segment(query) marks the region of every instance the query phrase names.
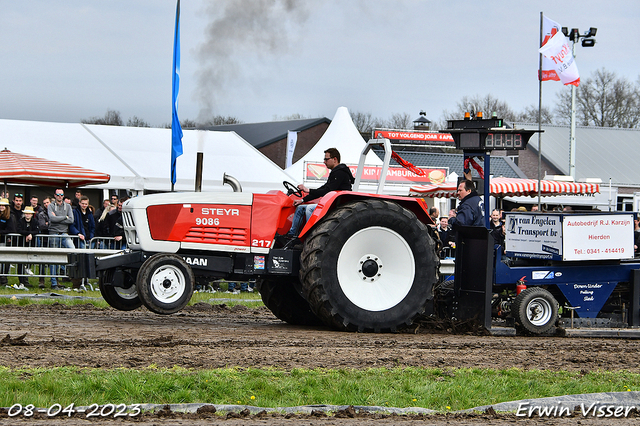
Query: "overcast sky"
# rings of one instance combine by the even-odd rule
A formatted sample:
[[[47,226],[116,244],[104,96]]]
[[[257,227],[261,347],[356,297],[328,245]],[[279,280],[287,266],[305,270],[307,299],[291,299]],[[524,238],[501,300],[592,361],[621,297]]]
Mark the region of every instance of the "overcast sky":
[[[563,26],[579,28],[581,32],[597,26],[596,47],[577,47],[576,61],[583,80],[602,66],[635,83],[640,75],[640,4],[638,0],[529,1],[341,0],[181,0],[181,70],[179,116],[181,120],[217,115],[233,116],[245,122],[259,122],[296,113],[311,117],[332,117],[340,105],[385,119],[396,113],[409,113],[416,118],[422,109],[430,120],[441,120],[443,110],[453,111],[461,97],[490,94],[519,111],[538,102],[537,76],[540,11]],[[0,119],[75,122],[94,116],[104,116],[108,108],[119,111],[125,121],[134,115],[157,127],[171,121],[171,70],[176,1],[167,0],[51,1],[0,1]],[[562,86],[558,81],[543,83],[543,104],[552,107]]]

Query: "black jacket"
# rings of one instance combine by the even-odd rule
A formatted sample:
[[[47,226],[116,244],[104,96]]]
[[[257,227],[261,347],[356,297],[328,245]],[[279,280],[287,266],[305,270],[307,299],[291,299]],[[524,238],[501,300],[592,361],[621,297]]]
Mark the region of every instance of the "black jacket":
[[[35,236],[40,233],[37,219],[34,217],[32,217],[31,221],[27,222],[23,216],[18,222],[17,230],[21,235],[26,236],[30,234],[32,235],[32,240],[28,243],[26,245],[31,247],[35,247]]]
[[[15,216],[10,214],[9,219],[5,220],[4,219],[0,219],[0,234],[4,234],[17,233],[17,221]]]
[[[310,190],[309,194],[302,199],[307,202],[321,197],[332,191],[347,190],[351,190],[355,180],[349,168],[341,163],[332,169],[326,183],[318,188]]]
[[[117,209],[114,209],[108,213],[105,219],[107,228],[111,237],[124,236],[124,230],[122,218],[122,212]]]

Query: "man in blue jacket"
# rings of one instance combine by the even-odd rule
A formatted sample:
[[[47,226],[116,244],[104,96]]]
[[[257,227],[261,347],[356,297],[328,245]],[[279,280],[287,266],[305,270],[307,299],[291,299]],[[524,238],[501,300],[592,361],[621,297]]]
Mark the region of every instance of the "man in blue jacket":
[[[69,228],[71,234],[78,235],[78,240],[79,248],[84,248],[88,246],[89,242],[95,235],[95,223],[93,215],[88,208],[89,200],[87,196],[81,196],[78,207],[73,210],[74,216],[74,221]]]
[[[449,218],[449,223],[452,227],[463,226],[485,226],[484,215],[484,206],[483,201],[476,191],[474,183],[470,180],[464,180],[459,185],[457,191],[457,196],[461,201],[454,216]]]

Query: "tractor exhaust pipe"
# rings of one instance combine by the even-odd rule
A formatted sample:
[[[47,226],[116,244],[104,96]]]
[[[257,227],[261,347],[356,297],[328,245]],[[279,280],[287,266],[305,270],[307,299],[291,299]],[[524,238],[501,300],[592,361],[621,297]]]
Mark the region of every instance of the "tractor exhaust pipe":
[[[242,188],[240,182],[235,178],[225,173],[223,173],[223,184],[227,184],[232,187],[233,191],[236,192],[242,192]]]

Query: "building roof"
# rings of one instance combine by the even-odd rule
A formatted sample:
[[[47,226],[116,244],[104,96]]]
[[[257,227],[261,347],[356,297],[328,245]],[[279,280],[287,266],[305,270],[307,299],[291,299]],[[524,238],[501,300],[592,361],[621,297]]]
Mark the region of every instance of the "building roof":
[[[234,124],[205,127],[204,130],[223,131],[233,131],[257,149],[261,148],[277,141],[287,138],[288,131],[303,131],[323,123],[331,124],[331,120],[325,117],[320,118],[291,120],[241,124]]]
[[[449,173],[455,172],[459,176],[463,176],[463,154],[457,154],[402,151],[398,153],[401,158],[419,167],[438,168],[448,168]],[[501,156],[492,156],[490,160],[491,173],[494,177],[523,178],[528,178],[509,157]],[[379,157],[383,158],[384,154],[382,150],[375,150]],[[396,161],[392,159],[390,164],[397,165]],[[476,160],[479,165],[483,167],[482,161]]]
[[[640,167],[638,167],[636,151],[640,145],[640,129],[628,129],[585,126],[577,126],[575,134],[576,144],[576,162],[575,177],[578,182],[587,178],[600,178],[603,183],[608,183],[610,178],[613,185],[622,186],[637,186],[640,182]],[[567,176],[569,173],[569,164],[570,126],[562,125],[541,125],[544,132],[541,136],[542,148],[542,156]],[[529,140],[528,147],[537,153],[539,148],[538,133]],[[537,128],[537,124],[514,123],[514,127],[531,128]]]

